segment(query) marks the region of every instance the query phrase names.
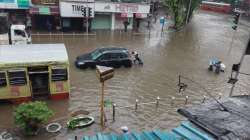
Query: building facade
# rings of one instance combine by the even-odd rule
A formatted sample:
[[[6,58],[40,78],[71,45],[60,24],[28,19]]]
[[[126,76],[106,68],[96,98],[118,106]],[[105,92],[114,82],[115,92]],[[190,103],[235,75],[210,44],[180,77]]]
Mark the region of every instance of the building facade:
[[[8,18],[8,23],[11,24],[25,24],[26,22],[26,17],[28,13],[29,5],[30,5],[29,0],[0,0],[0,13],[4,13]]]
[[[58,3],[59,5],[59,0],[30,0],[31,5],[30,6],[29,11],[29,15],[28,20],[29,18],[31,19],[32,29],[37,30],[49,30],[47,31],[60,30],[61,28],[61,24],[60,13]]]
[[[91,31],[91,27],[93,18],[95,17],[94,14],[95,10],[94,6],[95,6],[94,0],[61,0],[59,3],[60,11],[60,15],[62,19],[62,29],[65,31],[73,30],[74,31],[88,31],[86,30]]]
[[[0,13],[6,12],[9,14],[9,18],[11,23],[19,23],[24,24],[34,30],[45,30],[52,31],[56,30],[61,31],[80,31],[78,32],[89,30],[87,31],[96,30],[113,30],[126,29],[124,28],[131,29],[138,28],[142,20],[147,20],[150,9],[150,3],[140,0],[133,1],[131,0],[100,0],[96,1],[92,0],[0,0]]]
[[[126,25],[128,29],[133,29],[133,23],[139,22],[143,19],[147,19],[148,15],[150,11],[150,4],[140,3],[129,3],[117,2],[105,1],[83,0],[62,0],[59,4],[61,18],[62,16],[63,29],[72,29],[77,28],[77,30],[82,30],[86,31],[88,25],[89,31],[102,29],[103,30],[109,30],[124,29]]]
[[[131,3],[111,2],[104,2],[98,1],[96,2],[95,3],[95,17],[93,20],[93,28],[96,29],[109,29],[113,30],[120,29],[124,29],[125,24],[127,24],[127,28],[129,29],[133,29],[133,24],[137,22],[140,22],[141,19],[147,19],[150,10],[150,6],[149,4],[135,3]]]

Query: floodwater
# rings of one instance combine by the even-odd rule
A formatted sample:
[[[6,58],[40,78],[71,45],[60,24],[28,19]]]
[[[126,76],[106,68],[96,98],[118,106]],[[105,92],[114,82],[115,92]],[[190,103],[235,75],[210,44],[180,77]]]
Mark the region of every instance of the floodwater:
[[[185,97],[189,96],[187,105],[198,104],[202,102],[204,94],[208,97],[202,87],[204,87],[209,91],[217,98],[222,94],[222,98],[227,97],[229,93],[231,85],[227,83],[228,78],[230,75],[232,64],[239,62],[241,55],[249,37],[249,27],[242,25],[241,24],[237,32],[234,32],[231,27],[231,16],[205,12],[197,12],[191,23],[184,29],[175,33],[171,32],[165,33],[161,36],[159,23],[154,24],[151,34],[136,34],[119,32],[97,32],[97,36],[33,36],[33,43],[65,43],[67,48],[70,61],[70,74],[71,90],[70,99],[62,101],[48,101],[49,107],[55,111],[55,115],[50,122],[58,121],[65,125],[65,121],[69,118],[71,112],[78,110],[84,110],[89,111],[91,116],[95,117],[97,123],[88,129],[81,129],[73,131],[68,131],[64,129],[58,134],[53,135],[41,132],[41,136],[21,139],[66,139],[73,138],[74,135],[81,136],[86,134],[90,135],[94,132],[100,131],[99,122],[99,118],[100,84],[96,75],[96,71],[92,69],[80,70],[74,67],[74,61],[76,56],[90,51],[96,48],[105,47],[124,47],[129,49],[138,51],[141,55],[144,62],[143,66],[136,65],[131,68],[123,68],[115,69],[115,76],[110,80],[105,83],[105,100],[110,100],[117,105],[115,122],[112,121],[112,107],[106,107],[105,110],[107,119],[105,131],[120,131],[120,127],[126,125],[131,130],[151,130],[157,128],[167,130],[177,126],[184,118],[175,111],[179,108],[185,106]],[[1,112],[0,119],[0,129],[13,130],[14,125],[12,113],[15,105],[3,104],[0,107]],[[208,65],[210,58],[217,58],[222,60],[226,64],[227,68],[225,72],[218,75],[207,70]],[[250,78],[241,75],[234,94],[249,94]],[[183,80],[189,87],[182,93],[178,93],[178,75],[180,74],[191,79],[197,83],[192,82],[189,80]],[[137,98],[141,103],[155,102],[158,95],[160,98],[160,103],[157,109],[155,104],[150,104],[138,106],[138,110],[135,111],[135,102]],[[246,56],[241,72],[249,73],[250,69],[250,57]],[[235,38],[232,42],[232,38],[235,33]],[[132,106],[127,108],[121,108],[125,106]],[[175,97],[174,101],[170,100]]]

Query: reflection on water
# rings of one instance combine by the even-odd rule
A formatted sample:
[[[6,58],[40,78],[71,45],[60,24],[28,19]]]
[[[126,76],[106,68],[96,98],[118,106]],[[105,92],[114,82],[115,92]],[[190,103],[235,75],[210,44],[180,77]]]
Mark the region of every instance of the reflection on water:
[[[149,105],[139,106],[138,111],[134,112],[134,107],[123,109],[117,109],[116,114],[116,122],[112,123],[112,111],[106,108],[106,115],[108,120],[107,125],[110,129],[117,131],[121,126],[125,125],[134,130],[151,129],[157,128],[166,129],[170,129],[176,126],[183,118],[176,113],[177,108],[184,106],[185,100],[185,96],[189,95],[189,103],[200,103],[205,93],[200,87],[187,81],[188,89],[183,95],[179,93],[177,87],[178,75],[181,74],[193,79],[214,93],[211,93],[218,97],[218,93],[223,93],[224,97],[228,96],[230,85],[226,83],[230,74],[230,68],[232,64],[238,62],[244,46],[248,38],[248,32],[242,28],[238,30],[236,39],[230,53],[228,52],[233,31],[229,22],[229,16],[213,14],[214,13],[198,13],[193,19],[186,29],[175,33],[167,33],[162,37],[158,31],[157,27],[150,36],[146,35],[136,35],[119,33],[98,32],[96,36],[52,36],[51,38],[47,36],[33,37],[34,43],[65,43],[68,51],[71,67],[70,65],[71,94],[69,100],[61,101],[48,101],[49,106],[57,113],[53,119],[62,120],[66,120],[74,110],[86,110],[96,118],[97,124],[99,121],[99,110],[98,110],[100,90],[100,84],[97,79],[95,70],[88,69],[86,70],[79,70],[74,67],[74,61],[76,56],[100,47],[108,47],[112,46],[125,47],[129,49],[138,51],[141,55],[144,62],[144,66],[135,66],[131,68],[124,68],[116,69],[114,78],[105,83],[105,99],[113,100],[118,106],[134,105],[137,98],[141,102],[150,102],[155,101],[157,96],[161,97],[159,109],[156,109],[155,104]],[[4,128],[13,127],[13,122],[12,112],[14,105],[4,104],[0,106],[1,113],[6,115],[0,115],[0,127]],[[208,60],[215,57],[220,59],[226,64],[228,68],[225,73],[218,75],[207,72]],[[250,79],[241,75],[240,81],[243,86],[237,86],[236,92],[246,93],[248,90]],[[66,139],[69,133],[67,132],[59,135],[59,139]],[[171,105],[171,99],[172,95],[176,97],[173,105]],[[243,67],[243,71],[249,71],[249,65]],[[79,130],[74,133],[83,135],[84,132]],[[97,126],[93,126],[94,132],[99,130]],[[249,63],[250,60],[246,58],[245,63]],[[48,136],[43,136],[39,139],[43,139]]]

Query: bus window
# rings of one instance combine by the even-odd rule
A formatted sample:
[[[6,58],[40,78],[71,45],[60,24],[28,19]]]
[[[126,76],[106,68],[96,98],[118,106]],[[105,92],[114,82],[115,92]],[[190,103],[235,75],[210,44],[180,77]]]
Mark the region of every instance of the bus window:
[[[27,83],[26,76],[26,72],[24,70],[20,70],[18,71],[9,71],[8,73],[10,84],[11,85],[16,85],[21,86],[19,85],[24,85]]]
[[[5,72],[0,72],[0,87],[5,87],[7,84],[6,80],[6,76]]]
[[[52,69],[52,81],[64,81],[68,80],[68,76],[67,69],[65,68],[56,68]]]

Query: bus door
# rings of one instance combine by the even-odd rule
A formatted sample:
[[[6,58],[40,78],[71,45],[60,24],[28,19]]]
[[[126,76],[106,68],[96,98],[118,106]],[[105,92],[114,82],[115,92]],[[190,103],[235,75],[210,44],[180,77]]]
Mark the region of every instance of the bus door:
[[[31,90],[31,94],[33,98],[44,97],[48,97],[50,93],[49,86],[49,76],[48,67],[29,67],[28,69],[30,86]]]

